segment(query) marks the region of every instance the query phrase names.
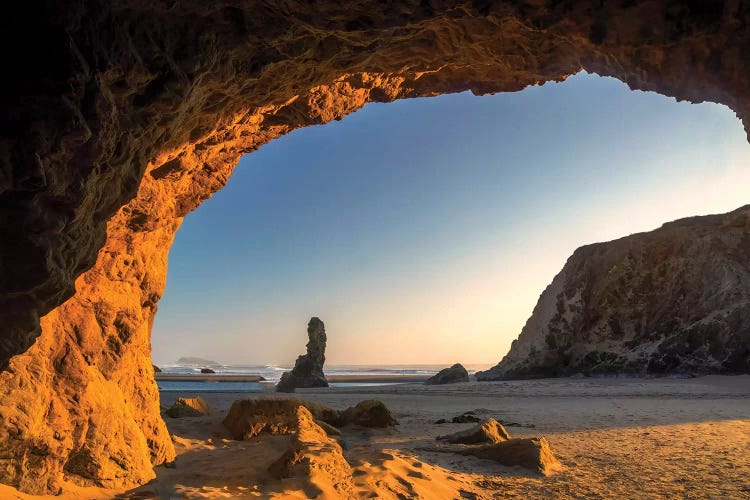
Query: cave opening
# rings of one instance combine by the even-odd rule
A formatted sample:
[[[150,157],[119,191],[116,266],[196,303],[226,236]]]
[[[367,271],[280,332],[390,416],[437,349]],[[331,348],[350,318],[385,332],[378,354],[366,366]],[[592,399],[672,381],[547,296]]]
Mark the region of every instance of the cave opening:
[[[540,295],[577,247],[651,230],[681,217],[727,212],[746,203],[745,185],[750,185],[749,150],[742,128],[729,108],[709,103],[693,105],[652,93],[633,92],[617,80],[583,72],[560,83],[549,83],[514,93],[479,97],[468,93],[369,105],[341,121],[295,131],[242,158],[226,188],[185,219],[172,247],[167,285],[153,329],[154,363],[168,371],[189,369],[174,362],[179,358],[199,355],[217,363],[219,372],[259,374],[274,382],[303,349],[305,319],[318,315],[326,321],[329,338],[327,363],[335,373],[352,367],[435,370],[459,361],[472,371],[488,369],[505,355],[534,309]]]
[[[0,481],[0,492],[50,494],[82,487],[132,489],[155,478],[154,466],[172,463],[176,449],[162,418],[151,362],[151,330],[166,278],[168,248],[183,218],[223,186],[241,156],[299,128],[338,120],[367,104],[466,91],[482,94],[517,91],[540,82],[561,81],[583,68],[620,79],[633,89],[648,90],[693,102],[718,102],[732,108],[748,130],[748,9],[735,2],[628,1],[624,2],[358,2],[343,9],[338,3],[264,2],[201,3],[189,0],[176,2],[51,2],[12,8],[5,18],[11,93],[2,98],[0,157]],[[687,239],[719,249],[736,242],[748,215],[739,212],[724,218],[702,218],[667,227],[667,232],[697,231],[707,238]],[[694,353],[698,362],[716,354],[702,340],[723,338],[714,321],[679,338],[657,368],[669,370],[683,353]],[[719,318],[740,334],[733,366],[743,366],[742,339],[750,337],[746,311],[738,308]],[[689,287],[675,287],[685,317],[701,317]],[[737,497],[747,490],[728,479],[713,496]],[[718,295],[742,300],[743,287],[734,287],[735,268],[730,266],[730,284]],[[742,403],[721,401],[727,419],[743,411]],[[606,319],[614,332],[623,330],[617,318]],[[607,361],[610,353],[597,351],[594,362]],[[663,482],[658,484],[675,496],[685,495]],[[719,300],[700,303],[715,311]],[[525,352],[536,352],[537,345],[526,343]],[[558,346],[562,338],[554,337],[546,344]],[[741,251],[726,256],[737,259],[747,255]]]

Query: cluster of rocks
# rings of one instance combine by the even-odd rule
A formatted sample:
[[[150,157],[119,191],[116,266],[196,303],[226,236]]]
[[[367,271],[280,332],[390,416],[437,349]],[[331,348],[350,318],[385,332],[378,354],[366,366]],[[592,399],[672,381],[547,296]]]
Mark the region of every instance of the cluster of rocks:
[[[324,428],[329,435],[340,435],[338,428],[350,425],[371,428],[388,428],[399,424],[388,408],[380,400],[366,400],[342,411],[311,401],[294,398],[272,398],[260,399],[246,398],[233,403],[223,423],[234,439],[241,440],[249,439],[260,434],[292,434],[296,432],[296,408],[305,407],[317,424]]]
[[[262,434],[281,435],[291,435],[292,439],[286,451],[268,467],[269,473],[276,479],[299,477],[311,482],[325,480],[327,484],[332,484],[339,498],[352,498],[354,486],[351,466],[344,457],[341,445],[335,440],[342,435],[338,427],[351,426],[378,428],[388,428],[398,424],[388,408],[381,401],[373,400],[363,401],[343,412],[315,402],[293,398],[240,399],[233,403],[223,423],[235,440],[246,440]]]
[[[494,461],[505,466],[519,466],[536,471],[546,476],[560,470],[562,466],[555,456],[547,439],[542,436],[530,438],[512,438],[503,425],[493,418],[489,418],[481,421],[474,427],[447,435],[437,437],[436,440],[455,445],[473,445],[454,449],[444,449],[438,448],[434,451],[457,453],[461,455],[471,456]]]
[[[387,429],[399,424],[383,402],[378,400],[365,400],[342,411],[311,401],[295,398],[249,398],[234,401],[222,423],[234,440],[248,440],[263,434],[293,436],[289,447],[269,468],[270,475],[279,479],[299,475],[309,479],[311,470],[321,468],[334,476],[330,478],[342,494],[350,494],[352,486],[351,468],[344,456],[340,444],[335,440],[342,436],[341,428],[348,426]],[[480,420],[472,411],[454,418],[454,422],[477,422],[475,426],[450,434],[438,436],[437,440],[453,447],[438,447],[428,451],[448,452],[491,460],[506,466],[520,466],[548,476],[562,468],[545,437],[513,438],[503,425],[494,418]],[[201,397],[189,398],[178,398],[174,405],[166,411],[167,415],[174,418],[206,416],[214,412]]]

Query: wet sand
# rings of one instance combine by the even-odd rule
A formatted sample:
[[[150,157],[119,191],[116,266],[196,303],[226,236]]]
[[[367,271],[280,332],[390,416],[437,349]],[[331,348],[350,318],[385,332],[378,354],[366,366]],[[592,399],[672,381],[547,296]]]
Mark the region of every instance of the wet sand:
[[[713,376],[691,379],[555,379],[428,386],[412,384],[357,388],[300,389],[295,396],[343,409],[365,399],[382,399],[401,423],[395,430],[345,429],[341,440],[345,456],[352,467],[357,498],[705,498],[750,499],[750,376]],[[264,436],[241,442],[230,440],[220,423],[233,400],[245,397],[280,397],[276,393],[250,394],[223,392],[162,392],[162,406],[168,406],[179,396],[201,395],[217,412],[214,416],[166,420],[177,450],[176,468],[156,467],[157,478],[147,485],[128,492],[87,489],[70,489],[67,498],[111,498],[118,494],[126,498],[306,498],[305,487],[295,480],[272,480],[265,469],[285,449],[287,436]],[[513,437],[547,436],[564,469],[551,477],[474,458],[431,451],[436,436],[468,428],[471,424],[433,424],[436,419],[452,417],[471,410],[481,417],[493,417],[505,423]],[[12,495],[0,488],[0,498],[29,498]]]

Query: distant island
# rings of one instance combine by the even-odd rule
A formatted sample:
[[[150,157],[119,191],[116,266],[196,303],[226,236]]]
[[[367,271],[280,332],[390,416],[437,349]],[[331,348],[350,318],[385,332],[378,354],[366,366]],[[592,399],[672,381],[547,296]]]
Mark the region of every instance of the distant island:
[[[210,366],[221,366],[221,364],[215,361],[198,357],[182,357],[177,360],[177,365],[187,365]]]

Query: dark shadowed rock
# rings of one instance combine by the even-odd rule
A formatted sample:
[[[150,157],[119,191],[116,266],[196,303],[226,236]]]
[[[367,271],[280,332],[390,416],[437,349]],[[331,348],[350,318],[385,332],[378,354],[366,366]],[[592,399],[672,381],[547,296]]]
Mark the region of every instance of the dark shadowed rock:
[[[388,428],[399,424],[384,403],[378,400],[366,400],[359,403],[355,406],[349,408],[342,413],[342,418],[346,424],[352,424],[359,425],[363,427],[380,428]]]
[[[329,387],[323,371],[325,359],[325,351],[327,339],[324,324],[318,317],[312,317],[309,323],[307,331],[308,335],[307,353],[298,357],[291,372],[285,372],[276,387],[277,392],[294,392],[295,388]]]
[[[549,475],[561,469],[562,466],[553,453],[548,441],[545,437],[523,438],[517,438],[492,444],[460,450],[456,453],[494,461],[506,466],[519,466],[536,471],[544,475]]]
[[[492,418],[482,421],[476,426],[466,430],[457,432],[449,435],[436,437],[438,440],[442,440],[452,444],[469,444],[492,443],[497,443],[511,439],[509,434],[502,425]]]
[[[162,371],[158,366],[154,365],[152,365],[155,373],[161,373]]]
[[[465,413],[458,416],[453,417],[451,420],[452,423],[477,423],[483,421],[478,417],[470,413]]]
[[[640,374],[747,373],[750,369],[750,209],[750,204],[727,214],[692,217],[667,223],[658,229],[608,242],[589,245],[577,249],[541,296],[532,314],[508,353],[496,367],[476,374],[477,380],[630,373]]]
[[[213,414],[213,412],[210,406],[201,397],[187,398],[180,397],[176,401],[166,412],[168,416],[173,418],[192,417],[196,417]]]
[[[207,368],[203,368],[200,370],[202,374],[214,374],[216,373],[213,369]]]
[[[459,362],[450,367],[442,370],[425,381],[425,385],[439,385],[463,382],[469,382],[469,375],[467,371]]]
[[[245,440],[261,434],[294,434],[297,430],[297,407],[304,407],[312,414],[314,419],[334,426],[341,425],[342,421],[339,412],[326,406],[310,401],[293,398],[277,398],[257,399],[247,398],[233,403],[223,423],[235,440]]]
[[[281,377],[279,381],[276,385],[276,392],[290,393],[294,393],[296,388],[294,375],[290,372],[284,372]]]

